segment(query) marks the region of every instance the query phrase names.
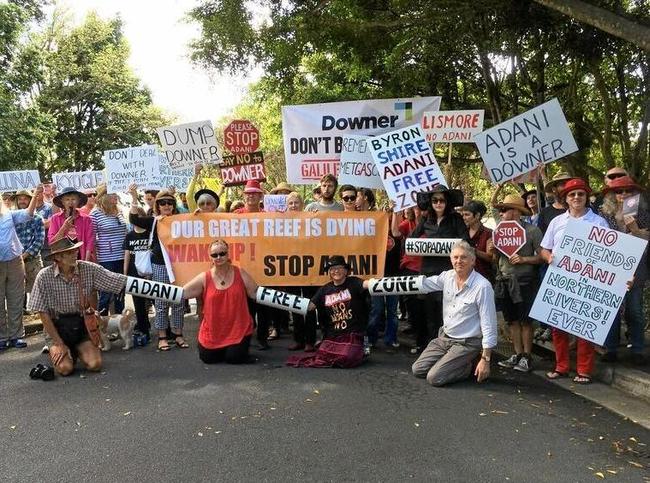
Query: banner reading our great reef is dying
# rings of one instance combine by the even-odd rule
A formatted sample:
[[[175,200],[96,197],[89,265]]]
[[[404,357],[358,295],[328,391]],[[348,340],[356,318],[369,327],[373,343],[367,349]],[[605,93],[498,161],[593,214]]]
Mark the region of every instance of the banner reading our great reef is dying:
[[[530,312],[530,317],[556,328],[600,345],[604,343],[616,315],[626,293],[626,285],[632,278],[647,243],[645,240],[613,230],[580,221],[573,221],[567,225],[560,243],[553,249],[553,261],[545,275],[544,279]]]
[[[287,213],[252,213],[246,214],[216,213],[195,215],[187,214],[164,218],[158,225],[158,233],[171,262],[175,284],[182,285],[211,267],[210,244],[216,239],[225,239],[229,245],[229,256],[234,264],[247,270],[259,285],[281,286],[322,285],[329,281],[325,268],[328,257],[335,255],[343,255],[351,266],[351,273],[364,278],[378,278],[383,276],[388,228],[388,215],[383,212],[336,213],[332,212],[306,213],[293,212]]]

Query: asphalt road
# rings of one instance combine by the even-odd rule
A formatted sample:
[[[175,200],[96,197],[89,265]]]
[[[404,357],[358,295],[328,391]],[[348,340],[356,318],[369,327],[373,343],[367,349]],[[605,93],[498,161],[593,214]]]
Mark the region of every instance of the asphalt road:
[[[390,354],[377,351],[363,367],[351,370],[284,368],[287,338],[275,342],[272,351],[254,352],[261,360],[256,364],[241,366],[206,366],[198,360],[194,342],[191,349],[157,353],[153,345],[125,353],[116,345],[105,357],[105,371],[99,374],[78,373],[52,382],[30,381],[28,369],[45,358],[40,353],[42,336],[34,336],[28,349],[0,353],[0,458],[3,481],[373,481],[597,481],[601,479],[621,481],[650,481],[649,431],[534,376],[496,371],[489,382],[479,385],[470,381],[446,388],[433,388],[409,374],[412,357],[406,353]],[[193,336],[192,323],[186,333]]]

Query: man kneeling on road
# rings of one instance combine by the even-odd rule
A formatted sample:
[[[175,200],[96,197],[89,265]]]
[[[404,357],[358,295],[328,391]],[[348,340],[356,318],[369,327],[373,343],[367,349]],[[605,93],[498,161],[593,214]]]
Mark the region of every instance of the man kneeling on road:
[[[481,357],[474,372],[479,383],[489,377],[491,352],[497,343],[497,323],[493,289],[489,281],[474,270],[475,258],[475,251],[465,240],[455,244],[450,255],[453,269],[425,279],[424,288],[429,292],[438,290],[443,292],[443,325],[437,338],[431,341],[412,366],[412,371],[415,376],[425,378],[432,386],[440,386],[471,377],[473,363],[481,353]]]

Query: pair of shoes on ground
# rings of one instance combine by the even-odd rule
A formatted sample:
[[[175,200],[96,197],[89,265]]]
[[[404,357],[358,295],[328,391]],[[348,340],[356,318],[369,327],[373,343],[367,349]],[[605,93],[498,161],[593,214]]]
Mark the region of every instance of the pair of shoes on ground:
[[[303,344],[295,342],[291,344],[288,348],[289,351],[293,351],[304,350],[304,352],[312,352],[316,351],[314,345],[310,344]]]
[[[578,374],[573,378],[573,383],[584,385],[592,384],[592,380],[591,376]],[[551,380],[561,379],[570,377],[568,373],[561,372],[554,370],[546,373],[546,377]]]
[[[175,334],[171,333],[175,344],[178,348],[185,349],[189,348],[189,344],[185,340],[182,333],[180,334]],[[169,337],[158,337],[158,345],[157,347],[158,351],[165,352],[170,350],[171,346],[169,343]]]
[[[552,332],[550,328],[542,329],[544,328],[539,328],[535,330],[534,339],[537,340],[544,342],[547,342],[552,340]]]
[[[11,348],[25,348],[27,347],[27,343],[24,339],[20,338],[15,338],[17,339],[11,339],[3,341],[0,341],[0,351]]]
[[[531,359],[530,355],[520,354],[514,354],[509,358],[505,360],[497,362],[499,366],[504,368],[511,369],[521,372],[527,373],[531,371],[532,369]]]

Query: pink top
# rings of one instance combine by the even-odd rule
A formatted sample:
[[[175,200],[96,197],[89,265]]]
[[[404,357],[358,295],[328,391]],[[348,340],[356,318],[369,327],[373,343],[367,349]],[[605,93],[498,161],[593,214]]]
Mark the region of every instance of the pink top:
[[[92,225],[92,219],[77,208],[78,215],[75,220],[74,224],[65,235],[83,242],[83,244],[80,248],[80,259],[87,260],[87,254],[94,252],[95,236]],[[63,225],[67,217],[64,211],[60,211],[51,217],[50,226],[48,232],[48,242],[51,244],[55,236]]]

